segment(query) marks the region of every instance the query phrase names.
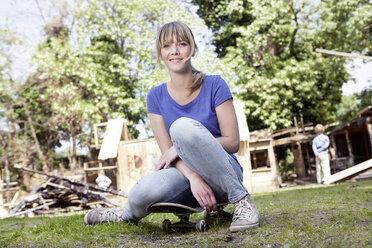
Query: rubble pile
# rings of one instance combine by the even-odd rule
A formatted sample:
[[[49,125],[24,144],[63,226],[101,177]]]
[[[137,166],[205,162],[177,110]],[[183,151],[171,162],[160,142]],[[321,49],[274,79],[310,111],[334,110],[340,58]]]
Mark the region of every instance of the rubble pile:
[[[108,194],[125,197],[127,196],[122,192],[109,189],[106,190],[99,188],[95,185],[86,183],[79,181],[73,181],[67,178],[52,175],[42,172],[35,171],[48,177],[45,183],[38,187],[28,194],[28,196],[19,203],[12,209],[10,211],[7,217],[20,216],[28,216],[60,213],[61,212],[70,212],[101,207],[117,207],[119,204],[107,199]]]

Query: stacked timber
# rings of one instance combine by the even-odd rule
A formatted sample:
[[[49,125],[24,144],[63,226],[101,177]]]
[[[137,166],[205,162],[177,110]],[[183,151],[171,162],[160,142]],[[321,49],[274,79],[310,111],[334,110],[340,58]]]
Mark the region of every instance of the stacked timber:
[[[47,180],[41,185],[35,189],[26,197],[12,209],[10,211],[7,217],[22,216],[29,216],[49,214],[54,214],[64,212],[70,212],[96,208],[99,207],[116,207],[120,205],[106,198],[110,195],[114,195],[123,197],[127,197],[124,193],[110,189],[105,190],[97,187],[98,186],[78,181],[73,181],[67,178],[51,175],[43,172],[31,171],[47,176]],[[26,168],[21,168],[29,171],[31,170]]]

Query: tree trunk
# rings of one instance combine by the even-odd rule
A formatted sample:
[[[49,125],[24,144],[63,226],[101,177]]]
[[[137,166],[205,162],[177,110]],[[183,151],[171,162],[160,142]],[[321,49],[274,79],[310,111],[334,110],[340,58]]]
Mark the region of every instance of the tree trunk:
[[[50,169],[47,163],[46,157],[44,155],[40,147],[40,145],[33,126],[31,114],[26,103],[24,102],[22,102],[23,106],[24,106],[28,122],[29,123],[32,136],[33,137],[36,148],[37,154],[42,164],[44,172],[45,171],[50,171]]]
[[[306,171],[303,156],[301,143],[300,142],[296,142],[296,144],[292,144],[292,152],[294,156],[294,160],[295,170],[297,177],[298,178],[302,178],[306,176]],[[295,127],[296,131],[296,135],[300,134],[299,133],[297,121],[297,119],[295,116],[294,119]]]
[[[4,165],[5,172],[5,176],[6,194],[6,202],[9,203],[10,201],[9,189],[10,187],[9,169],[8,151],[8,143],[7,139],[0,136],[0,140],[2,144],[4,151],[4,159],[5,167]],[[3,193],[1,192],[0,192],[1,195]]]
[[[73,170],[77,169],[78,165],[77,164],[77,160],[76,137],[76,132],[74,127],[71,127],[71,131],[72,147],[72,152],[71,163],[70,168]]]

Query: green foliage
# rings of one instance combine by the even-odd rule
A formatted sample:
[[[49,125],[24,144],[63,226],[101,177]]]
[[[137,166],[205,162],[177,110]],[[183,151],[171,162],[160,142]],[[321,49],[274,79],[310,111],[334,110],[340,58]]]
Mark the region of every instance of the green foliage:
[[[369,86],[369,87],[363,90],[359,93],[356,94],[357,101],[359,102],[358,104],[358,108],[361,110],[368,106],[371,106],[372,104],[372,86]]]
[[[372,87],[368,87],[363,90],[359,93],[355,93],[351,95],[345,95],[342,97],[342,101],[337,106],[337,120],[341,122],[340,123],[346,125],[349,121],[350,123],[357,113],[367,107],[372,105]]]
[[[200,26],[189,12],[181,9],[178,2],[167,0],[151,0],[128,1],[107,0],[103,1],[94,0],[78,1],[74,12],[54,17],[45,26],[46,39],[40,42],[31,63],[35,70],[17,89],[13,97],[17,96],[18,101],[13,107],[15,116],[20,128],[30,129],[26,124],[27,117],[21,103],[25,102],[30,110],[36,134],[44,154],[48,157],[49,165],[53,164],[55,147],[60,145],[61,140],[72,140],[73,156],[76,156],[76,146],[87,146],[91,142],[89,134],[93,123],[105,122],[109,119],[118,118],[125,118],[133,138],[137,138],[138,132],[134,127],[146,118],[146,105],[145,96],[151,87],[165,81],[167,77],[164,69],[158,69],[153,51],[156,31],[161,24],[177,19],[189,24],[193,29],[200,33]],[[4,93],[10,85],[3,80],[0,86]],[[1,46],[5,51],[7,42],[2,41]],[[72,18],[74,23],[67,24]],[[1,106],[5,113],[9,112]],[[189,6],[183,2],[183,7]],[[10,68],[5,65],[4,70]],[[5,116],[7,122],[10,119]]]
[[[337,110],[337,119],[340,123],[341,124],[346,124],[352,120],[352,119],[358,111],[358,108],[357,99],[354,93],[351,95],[346,95],[342,96],[342,100],[341,101],[338,105]]]
[[[185,21],[192,20],[190,14],[179,9],[175,2],[164,0],[151,1],[147,0],[130,1],[105,0],[107,1],[88,0],[79,2],[75,15],[74,32],[76,36],[76,43],[67,43],[60,39],[52,37],[48,41],[48,47],[42,46],[35,58],[35,62],[39,68],[39,79],[50,79],[58,83],[50,84],[43,97],[52,103],[52,111],[56,118],[65,120],[67,117],[76,116],[77,122],[69,126],[81,125],[85,122],[95,123],[102,122],[112,118],[123,118],[127,120],[134,138],[138,134],[134,126],[146,117],[145,97],[150,87],[159,83],[158,79],[159,73],[153,73],[156,68],[153,50],[156,30],[161,23],[177,16]]]
[[[294,158],[293,153],[292,153],[290,148],[288,147],[277,147],[276,150],[276,154],[281,177],[285,181],[290,175],[294,173]]]
[[[370,23],[372,8],[368,1],[347,0],[341,1],[278,1],[274,0],[264,1],[255,0],[211,1],[196,0],[191,2],[199,5],[198,14],[205,19],[206,23],[213,31],[216,51],[224,63],[235,69],[235,73],[238,78],[236,85],[239,89],[238,97],[244,100],[249,124],[252,130],[267,127],[275,129],[291,126],[294,116],[302,115],[305,122],[322,123],[334,122],[336,118],[336,103],[341,102],[341,86],[350,79],[345,67],[346,62],[344,58],[338,57],[327,57],[315,52],[315,48],[319,48],[349,52],[357,51],[364,54],[368,53],[371,49]]]

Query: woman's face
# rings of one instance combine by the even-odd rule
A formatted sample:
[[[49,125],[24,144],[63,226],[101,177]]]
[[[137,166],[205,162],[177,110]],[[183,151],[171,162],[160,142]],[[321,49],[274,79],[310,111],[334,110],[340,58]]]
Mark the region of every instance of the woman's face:
[[[189,70],[191,70],[191,61],[189,57],[191,51],[191,47],[189,43],[185,41],[178,41],[175,36],[171,42],[164,42],[164,43],[161,49],[161,58],[164,62],[170,72],[180,73],[185,72]]]

